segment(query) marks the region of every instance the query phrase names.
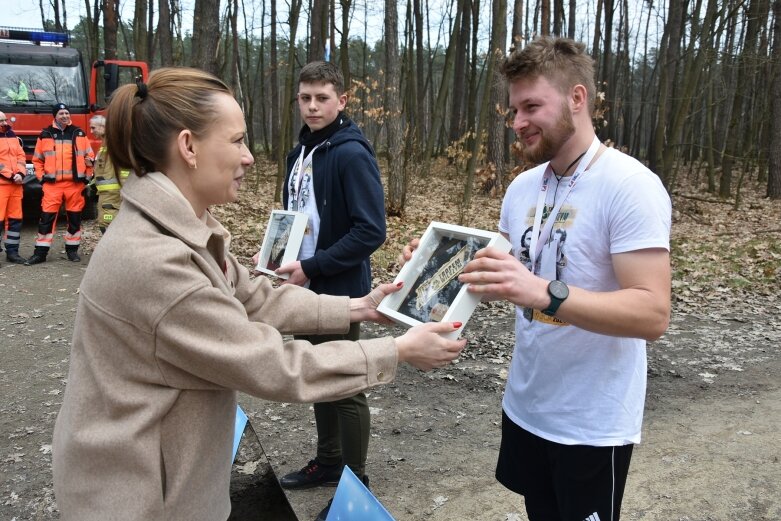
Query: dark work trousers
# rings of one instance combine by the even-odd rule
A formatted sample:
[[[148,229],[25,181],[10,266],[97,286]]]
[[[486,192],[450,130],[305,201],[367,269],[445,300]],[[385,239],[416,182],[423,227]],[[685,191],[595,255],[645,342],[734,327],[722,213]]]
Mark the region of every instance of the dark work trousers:
[[[324,465],[345,464],[359,477],[364,476],[370,433],[370,414],[366,396],[363,392],[337,401],[313,403],[318,437],[317,460]],[[303,336],[295,337],[317,344],[337,340],[358,340],[360,336],[360,323],[353,323],[348,334]]]

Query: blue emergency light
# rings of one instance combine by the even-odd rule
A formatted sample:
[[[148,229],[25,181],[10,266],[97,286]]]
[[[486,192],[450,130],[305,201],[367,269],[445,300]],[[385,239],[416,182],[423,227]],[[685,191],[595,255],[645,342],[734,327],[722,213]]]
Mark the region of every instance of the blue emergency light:
[[[69,44],[70,36],[68,33],[19,28],[5,27],[0,27],[0,39],[16,40],[21,41],[29,41],[37,44],[46,43],[60,44],[65,46]]]

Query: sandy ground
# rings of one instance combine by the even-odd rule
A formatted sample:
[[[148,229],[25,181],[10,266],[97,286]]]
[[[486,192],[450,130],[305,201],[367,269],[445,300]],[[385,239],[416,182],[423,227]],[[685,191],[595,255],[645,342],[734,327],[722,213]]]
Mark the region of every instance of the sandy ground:
[[[685,314],[676,309],[668,334],[649,346],[649,381],[643,443],[636,447],[624,502],[623,519],[695,521],[781,520],[780,370],[781,304],[773,298],[757,296],[736,307],[714,303],[707,313]],[[522,499],[497,485],[492,474],[499,442],[500,401],[512,348],[512,309],[503,305],[482,305],[465,330],[470,344],[458,364],[428,374],[403,366],[394,384],[371,391],[372,433],[367,469],[373,492],[397,520],[526,520]],[[8,265],[0,255],[0,297],[5,317],[0,327],[0,520],[45,520],[58,518],[50,471],[52,429],[65,387],[78,286],[89,258],[79,265],[66,261],[57,242],[48,263],[32,267]],[[299,468],[314,455],[315,437],[313,414],[308,404],[277,404],[242,395],[240,401],[277,475]],[[312,520],[335,489],[322,488],[287,494],[300,520]],[[365,335],[388,334],[385,328],[366,327]],[[29,255],[31,241],[26,237],[21,253]],[[274,519],[259,511],[255,519]]]

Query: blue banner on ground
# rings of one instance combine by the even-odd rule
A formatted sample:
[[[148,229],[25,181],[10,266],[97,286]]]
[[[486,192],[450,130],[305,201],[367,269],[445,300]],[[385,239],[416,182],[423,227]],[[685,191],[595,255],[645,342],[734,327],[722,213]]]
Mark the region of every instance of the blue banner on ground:
[[[235,460],[240,440],[246,425],[248,418],[245,412],[237,405],[234,434],[233,449],[233,456],[231,461]]]
[[[365,485],[355,475],[348,466],[345,466],[330,508],[326,521],[396,521]]]

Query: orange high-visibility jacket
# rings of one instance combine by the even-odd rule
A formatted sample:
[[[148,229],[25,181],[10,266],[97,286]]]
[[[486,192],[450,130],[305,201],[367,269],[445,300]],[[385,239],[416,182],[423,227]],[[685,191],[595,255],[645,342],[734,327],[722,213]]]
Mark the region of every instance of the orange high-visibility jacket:
[[[26,164],[24,151],[18,138],[10,127],[5,131],[0,130],[0,184],[13,184],[12,178],[17,173],[26,174]]]
[[[43,129],[38,139],[33,157],[35,172],[39,180],[51,181],[70,180],[86,182],[87,178],[92,175],[92,168],[87,166],[85,159],[88,157],[94,160],[94,153],[84,131],[73,125],[69,125],[63,131],[53,124],[47,128]]]

